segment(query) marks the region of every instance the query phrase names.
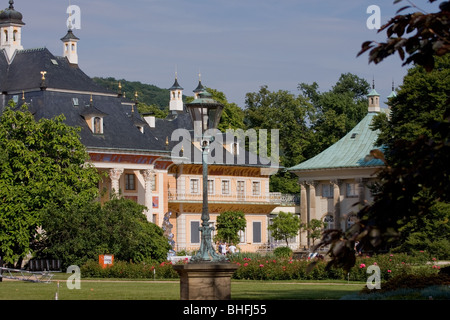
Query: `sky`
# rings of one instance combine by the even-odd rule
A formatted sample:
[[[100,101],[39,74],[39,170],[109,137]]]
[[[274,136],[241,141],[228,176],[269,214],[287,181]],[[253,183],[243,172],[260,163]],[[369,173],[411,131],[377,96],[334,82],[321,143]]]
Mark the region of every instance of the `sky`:
[[[77,5],[81,10],[80,29],[73,29],[74,33],[80,40],[78,44],[79,67],[91,77],[111,77],[150,84],[167,89],[173,84],[176,72],[185,95],[191,96],[198,83],[200,72],[203,85],[224,92],[229,102],[236,102],[241,108],[245,108],[245,94],[251,92],[258,92],[261,86],[266,85],[270,91],[286,90],[299,95],[298,84],[317,82],[320,91],[328,91],[338,80],[341,74],[350,72],[372,83],[373,78],[382,102],[390,93],[393,80],[396,87],[400,85],[408,67],[403,67],[398,55],[391,57],[377,65],[368,63],[368,54],[356,57],[364,41],[370,40],[385,41],[385,32],[377,33],[377,29],[369,29],[366,23],[374,12],[366,13],[369,6],[376,5],[380,8],[381,24],[387,22],[406,3],[394,4],[392,0],[159,0],[15,0],[15,9],[23,14],[22,46],[26,49],[46,47],[55,55],[63,55],[63,46],[60,39],[67,33],[68,5]],[[437,12],[437,5],[426,5],[424,0],[416,0],[422,7]],[[8,0],[1,0],[1,7],[8,8]]]

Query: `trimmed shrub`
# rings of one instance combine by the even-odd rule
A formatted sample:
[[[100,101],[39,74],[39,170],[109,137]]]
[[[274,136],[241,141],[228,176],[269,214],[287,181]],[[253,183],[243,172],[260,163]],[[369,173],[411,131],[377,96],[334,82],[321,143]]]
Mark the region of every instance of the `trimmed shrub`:
[[[276,257],[279,258],[290,258],[293,256],[293,252],[291,248],[287,247],[277,247],[273,252]]]

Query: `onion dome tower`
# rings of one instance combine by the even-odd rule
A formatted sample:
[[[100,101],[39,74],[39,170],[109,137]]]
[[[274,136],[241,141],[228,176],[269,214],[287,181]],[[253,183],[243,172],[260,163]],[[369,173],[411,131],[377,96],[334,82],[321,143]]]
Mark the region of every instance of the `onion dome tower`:
[[[5,9],[0,15],[0,50],[4,50],[8,59],[10,62],[13,60],[15,52],[18,50],[22,50],[23,46],[21,44],[21,34],[22,28],[25,24],[22,20],[23,17],[22,14],[14,9],[14,0],[9,0],[9,8]]]

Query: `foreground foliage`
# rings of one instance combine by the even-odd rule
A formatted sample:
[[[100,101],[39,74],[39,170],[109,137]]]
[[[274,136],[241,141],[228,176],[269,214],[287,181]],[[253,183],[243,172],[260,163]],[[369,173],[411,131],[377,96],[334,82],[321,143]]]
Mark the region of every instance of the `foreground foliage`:
[[[88,155],[84,146],[80,140],[78,129],[67,126],[64,122],[65,118],[61,116],[51,119],[43,119],[36,121],[32,113],[27,110],[26,105],[17,110],[12,103],[0,116],[0,255],[6,263],[13,263],[30,252],[30,244],[36,235],[38,227],[42,224],[44,207],[53,206],[64,210],[76,203],[80,204],[95,197],[98,191],[97,186],[99,176],[95,168],[87,163]]]

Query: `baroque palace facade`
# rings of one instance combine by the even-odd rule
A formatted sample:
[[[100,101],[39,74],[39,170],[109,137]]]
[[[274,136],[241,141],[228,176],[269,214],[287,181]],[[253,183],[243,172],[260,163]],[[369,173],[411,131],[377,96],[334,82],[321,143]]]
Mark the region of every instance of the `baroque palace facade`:
[[[137,112],[136,102],[125,98],[122,94],[120,87],[114,92],[99,86],[79,68],[77,48],[79,40],[70,28],[61,40],[62,56],[53,55],[47,48],[24,49],[21,42],[22,29],[25,24],[21,13],[15,10],[13,1],[9,1],[9,7],[0,13],[0,113],[12,99],[17,106],[26,105],[36,118],[50,118],[64,113],[67,125],[80,127],[81,141],[86,147],[94,167],[107,174],[99,186],[102,195],[100,201],[105,201],[115,194],[131,199],[145,206],[147,219],[160,226],[170,225],[176,251],[199,249],[202,200],[202,163],[173,160],[172,150],[178,141],[171,141],[173,131],[182,128],[192,133],[193,125],[182,99],[182,88],[176,79],[170,90],[170,115],[165,119],[156,119],[151,115],[143,117]],[[281,205],[281,195],[269,193],[270,170],[257,159],[256,163],[250,163],[251,156],[235,142],[224,142],[223,147],[224,159],[234,161],[217,161],[209,166],[208,177],[209,206],[212,224],[220,213],[229,210],[241,210],[246,214],[247,226],[241,237],[240,249],[244,251],[255,251],[271,240],[267,230],[272,211]],[[201,152],[198,145],[190,143],[192,154]],[[199,85],[194,91],[195,95],[204,88],[199,80]],[[245,162],[237,161],[239,154],[245,155]],[[184,159],[182,152],[178,158]]]

